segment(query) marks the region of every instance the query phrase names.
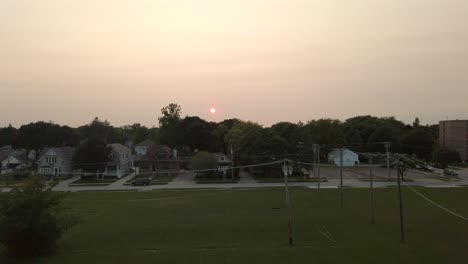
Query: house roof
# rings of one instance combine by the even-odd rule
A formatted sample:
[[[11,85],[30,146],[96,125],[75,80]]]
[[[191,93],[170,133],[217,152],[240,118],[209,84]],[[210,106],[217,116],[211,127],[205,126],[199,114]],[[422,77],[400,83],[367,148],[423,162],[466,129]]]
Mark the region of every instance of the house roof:
[[[339,157],[340,155],[340,151],[341,149],[337,148],[339,149],[335,149],[329,153],[329,156],[331,156],[331,155]],[[347,148],[342,148],[344,154],[347,153],[352,154],[358,156],[359,156],[358,154],[354,152]]]
[[[126,152],[131,154],[131,150],[127,147],[119,143],[116,143],[112,144],[108,144],[107,146],[112,148],[112,152],[120,154],[118,155],[114,155],[112,161],[107,162],[108,165],[116,165],[120,164],[120,155],[122,155]]]
[[[176,160],[174,156],[173,151],[170,147],[163,145],[154,145],[150,147],[149,148],[146,154],[136,159],[140,161],[143,160],[149,161],[147,160]],[[162,158],[161,157],[161,156],[167,156]]]
[[[157,144],[153,141],[149,139],[147,139],[143,141],[136,145],[135,147],[147,147],[149,148]]]
[[[12,146],[10,145],[6,145],[1,147],[0,148],[0,152],[7,152],[12,150]]]
[[[111,147],[113,151],[115,151],[119,153],[130,152],[132,151],[127,147],[119,143],[114,143],[112,144],[108,144],[107,146]]]
[[[52,148],[46,148],[42,150],[39,156],[39,158],[38,160],[42,159],[44,155],[46,155],[49,151],[53,151],[58,156],[65,160],[72,160],[74,152],[75,149],[71,147],[54,147]]]
[[[6,159],[11,156],[24,163],[28,162],[28,160],[27,151],[24,149],[19,149],[17,150],[9,148],[10,149],[4,148],[1,150],[0,151],[0,161],[2,161]]]

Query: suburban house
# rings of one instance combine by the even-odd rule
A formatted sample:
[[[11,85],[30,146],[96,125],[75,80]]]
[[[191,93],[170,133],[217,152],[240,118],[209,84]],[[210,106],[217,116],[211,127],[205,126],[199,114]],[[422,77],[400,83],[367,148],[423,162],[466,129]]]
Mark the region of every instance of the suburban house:
[[[169,147],[162,145],[158,145],[154,144],[146,149],[146,154],[142,155],[137,155],[134,161],[134,165],[136,168],[137,173],[161,172],[166,173],[178,171],[180,168],[180,164],[177,156],[177,152]]]
[[[135,154],[138,156],[142,156],[147,154],[148,150],[152,147],[156,145],[157,144],[153,141],[148,139],[146,140],[145,140],[135,146]]]
[[[21,170],[29,168],[32,166],[32,162],[30,158],[34,158],[34,156],[29,156],[27,150],[23,149],[16,150],[11,148],[2,147],[0,154],[0,170],[1,174],[9,173],[17,170]],[[33,154],[31,151],[31,155]]]
[[[360,164],[359,158],[358,154],[346,148],[341,148],[343,149],[335,149],[331,152],[328,155],[328,159],[329,163],[334,164],[340,167],[342,163],[343,166],[356,166]],[[343,161],[341,162],[341,152],[342,150]]]
[[[232,166],[232,162],[225,154],[221,153],[214,153],[213,155],[215,158],[217,162],[217,168],[219,172],[226,172]]]
[[[71,174],[73,168],[72,161],[74,152],[74,148],[70,147],[56,147],[52,148],[47,148],[40,152],[37,163],[38,167],[38,173],[44,175],[49,175],[58,176]]]
[[[105,170],[102,176],[110,176],[120,178],[129,172],[132,167],[133,159],[132,153],[131,149],[121,144],[115,143],[117,144],[107,144],[112,150],[109,158],[109,162],[106,163]]]

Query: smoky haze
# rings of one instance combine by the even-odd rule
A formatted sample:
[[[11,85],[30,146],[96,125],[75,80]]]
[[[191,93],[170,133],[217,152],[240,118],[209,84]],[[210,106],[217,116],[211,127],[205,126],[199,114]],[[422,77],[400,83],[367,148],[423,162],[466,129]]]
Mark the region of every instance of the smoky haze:
[[[304,121],[325,117],[345,119],[357,115],[395,116],[408,123],[418,115],[423,123],[434,123],[444,119],[466,118],[468,114],[468,20],[468,0],[397,0],[385,1],[363,0],[350,1],[332,0],[239,0],[235,1],[213,0],[184,1],[124,0],[46,0],[38,1],[4,0],[0,2],[0,16],[5,23],[0,23],[0,125],[16,125],[41,120],[74,126],[89,122],[95,115],[104,118],[117,125],[139,122],[149,126],[156,125],[160,108],[172,102],[182,105],[184,114],[197,115],[212,121],[235,117],[268,125],[280,121]],[[217,114],[210,114],[210,107],[216,107]]]

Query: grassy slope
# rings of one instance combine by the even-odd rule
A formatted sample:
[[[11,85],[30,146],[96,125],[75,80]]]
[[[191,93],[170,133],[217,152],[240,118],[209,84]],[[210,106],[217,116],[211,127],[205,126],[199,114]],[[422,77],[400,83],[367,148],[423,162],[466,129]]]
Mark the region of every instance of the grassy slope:
[[[292,199],[294,206],[294,231],[296,244],[293,248],[287,245],[287,226],[283,189],[270,190],[198,191],[166,191],[141,193],[133,192],[83,193],[70,194],[68,204],[84,217],[82,224],[72,230],[63,238],[58,255],[29,263],[318,263],[465,263],[467,257],[466,246],[468,242],[468,223],[457,219],[428,204],[405,188],[404,193],[408,242],[400,245],[399,236],[397,197],[396,189],[376,190],[377,205],[376,226],[369,225],[368,190],[345,189],[345,209],[339,210],[338,190],[320,190],[292,189]],[[468,188],[436,190],[420,189],[424,193],[461,214],[468,215]],[[320,233],[325,227],[337,242],[333,242]]]

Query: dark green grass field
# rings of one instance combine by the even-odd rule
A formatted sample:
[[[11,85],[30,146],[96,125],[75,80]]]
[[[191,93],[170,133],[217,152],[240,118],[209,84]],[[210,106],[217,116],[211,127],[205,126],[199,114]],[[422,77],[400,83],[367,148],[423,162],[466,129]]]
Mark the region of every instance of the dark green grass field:
[[[345,189],[345,200],[344,209],[339,209],[338,190],[314,190],[293,188],[291,192],[294,209],[294,246],[288,246],[287,217],[282,189],[225,190],[211,191],[206,190],[137,192],[95,192],[69,194],[67,204],[83,218],[81,224],[69,231],[61,241],[56,255],[30,261],[25,263],[235,263],[438,263],[468,263],[468,223],[454,217],[422,200],[408,189],[404,189],[407,243],[400,243],[399,236],[397,189],[376,189],[376,225],[370,225],[368,190],[354,189]],[[468,188],[454,189],[417,189],[423,193],[460,214],[468,215]],[[15,263],[10,260],[0,259],[1,263]]]

